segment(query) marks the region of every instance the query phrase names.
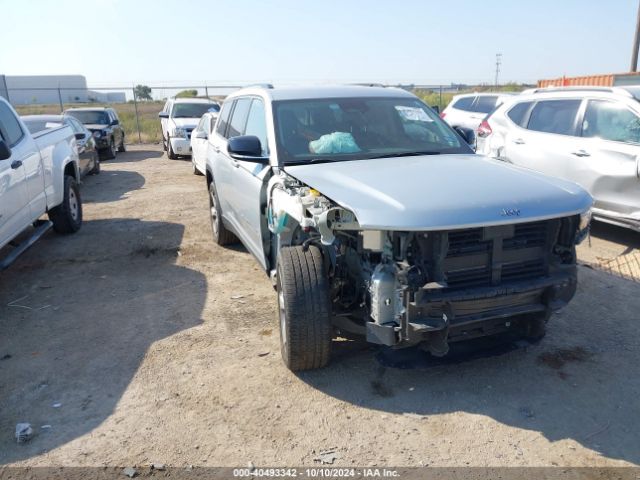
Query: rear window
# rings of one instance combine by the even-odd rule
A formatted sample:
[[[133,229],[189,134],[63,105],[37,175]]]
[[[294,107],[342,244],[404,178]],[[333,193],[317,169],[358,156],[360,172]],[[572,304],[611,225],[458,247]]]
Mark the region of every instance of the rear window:
[[[493,111],[496,105],[498,98],[497,96],[478,96],[472,105],[472,111],[475,112],[487,114]]]
[[[525,117],[531,106],[533,102],[523,102],[517,104],[508,111],[507,115],[513,122],[519,126],[524,127]]]
[[[460,110],[468,111],[472,111],[471,108],[474,101],[476,97],[470,96],[472,97],[464,97],[457,100],[455,102],[451,107]]]
[[[531,113],[527,128],[534,131],[564,135],[575,135],[575,121],[577,113],[582,100],[575,100],[558,100],[540,101],[534,107]]]
[[[23,132],[17,119],[9,107],[1,101],[0,103],[0,133],[3,139],[7,143],[9,147],[12,147],[20,141],[23,136]]]

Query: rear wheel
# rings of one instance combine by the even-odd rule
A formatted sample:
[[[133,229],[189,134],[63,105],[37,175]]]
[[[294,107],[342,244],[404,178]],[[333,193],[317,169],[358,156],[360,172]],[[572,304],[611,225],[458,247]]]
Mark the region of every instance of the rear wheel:
[[[225,227],[222,218],[221,211],[217,195],[213,181],[209,185],[209,196],[210,214],[213,240],[217,244],[223,246],[235,243],[238,241],[237,237]]]
[[[80,194],[77,182],[72,176],[67,175],[64,179],[64,183],[63,202],[49,211],[48,216],[52,223],[55,231],[63,234],[74,233],[80,229],[82,222],[82,207]]]
[[[321,252],[317,247],[310,245],[308,249],[299,246],[283,248],[279,253],[277,267],[277,283],[278,317],[280,329],[281,355],[285,364],[291,371],[299,371],[321,368],[329,364],[331,348],[331,309],[329,297],[329,284]]]

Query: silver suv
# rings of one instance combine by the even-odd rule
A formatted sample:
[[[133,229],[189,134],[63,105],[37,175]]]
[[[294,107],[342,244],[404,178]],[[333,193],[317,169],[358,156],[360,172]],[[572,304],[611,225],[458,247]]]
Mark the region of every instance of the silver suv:
[[[220,246],[240,240],[272,279],[276,286],[282,357],[292,371],[324,367],[330,358],[332,336],[338,331],[366,336],[368,341],[397,348],[420,345],[434,355],[445,355],[451,342],[509,331],[539,338],[552,311],[562,307],[573,297],[576,287],[575,243],[585,235],[592,198],[578,185],[514,167],[474,154],[463,139],[415,96],[401,89],[356,86],[305,88],[247,88],[228,96],[210,139],[206,169],[213,239]]]
[[[483,121],[477,132],[477,152],[492,157],[578,183],[589,191],[595,199],[593,214],[596,219],[640,231],[640,102],[640,87],[611,88],[597,87],[566,87],[529,90],[512,102],[499,108]]]

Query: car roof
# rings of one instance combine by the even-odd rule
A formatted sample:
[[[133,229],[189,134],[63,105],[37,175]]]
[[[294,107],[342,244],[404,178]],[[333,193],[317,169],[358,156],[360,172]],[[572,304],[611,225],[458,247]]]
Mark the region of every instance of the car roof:
[[[497,97],[506,96],[511,96],[518,95],[520,92],[473,92],[469,93],[457,94],[451,98],[456,99],[468,97],[485,96],[499,96]]]
[[[308,99],[351,98],[369,98],[373,97],[388,98],[396,98],[400,97],[415,98],[413,94],[402,89],[390,87],[364,86],[353,85],[343,86],[298,86],[292,87],[272,88],[261,86],[246,87],[231,94],[226,98],[234,98],[240,96],[257,94],[267,98],[272,101]]]
[[[175,103],[195,103],[216,104],[218,103],[210,99],[202,98],[184,97],[186,98],[175,98],[169,99]]]
[[[524,96],[537,98],[541,96],[545,97],[566,98],[568,97],[593,96],[613,98],[631,98],[640,99],[640,86],[611,87],[591,86],[566,86],[564,87],[547,87],[525,90],[522,95]]]
[[[30,115],[20,116],[25,121],[33,120],[34,121],[44,121],[59,122],[63,121],[66,116],[64,115],[42,114],[36,115]]]
[[[101,111],[112,110],[112,108],[108,107],[76,107],[74,108],[70,108],[65,110],[65,112],[76,111]]]

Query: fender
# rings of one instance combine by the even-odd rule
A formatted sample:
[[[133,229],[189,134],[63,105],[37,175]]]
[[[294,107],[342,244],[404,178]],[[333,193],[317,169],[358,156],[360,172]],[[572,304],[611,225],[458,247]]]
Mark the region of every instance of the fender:
[[[64,192],[64,177],[68,174],[73,176],[80,183],[79,160],[75,144],[75,138],[71,137],[68,141],[63,141],[56,144],[50,153],[50,165],[44,165],[45,173],[45,191],[47,202],[47,209],[49,210],[62,203]],[[50,168],[49,172],[46,171]]]

